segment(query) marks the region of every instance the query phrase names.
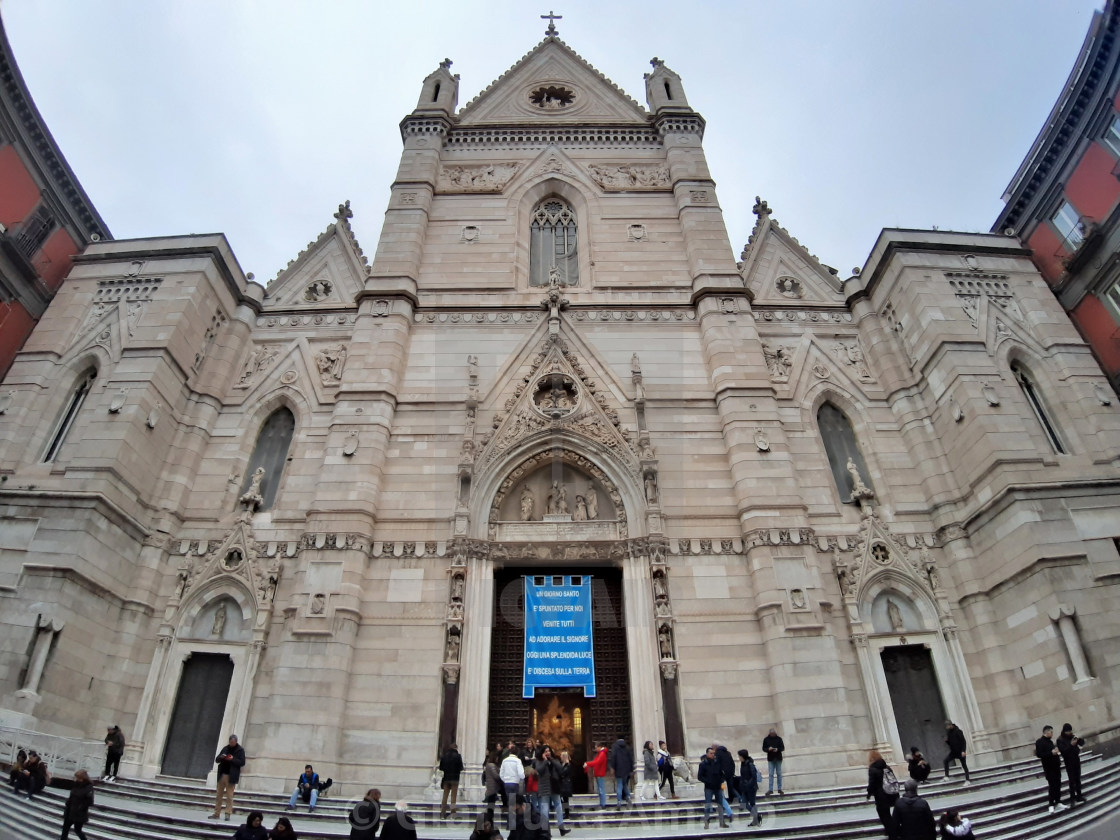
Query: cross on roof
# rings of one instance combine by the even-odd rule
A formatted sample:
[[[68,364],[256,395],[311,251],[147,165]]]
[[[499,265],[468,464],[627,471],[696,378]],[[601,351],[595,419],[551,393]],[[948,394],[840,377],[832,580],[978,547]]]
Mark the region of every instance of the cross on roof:
[[[556,29],[554,21],[564,17],[561,15],[555,15],[551,9],[548,15],[541,15],[540,18],[549,20],[549,24],[545,34],[549,36],[554,36],[558,34],[558,30]]]

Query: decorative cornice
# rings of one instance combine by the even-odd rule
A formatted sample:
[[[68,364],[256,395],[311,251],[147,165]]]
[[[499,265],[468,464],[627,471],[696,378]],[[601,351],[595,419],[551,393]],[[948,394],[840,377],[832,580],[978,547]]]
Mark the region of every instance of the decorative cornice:
[[[660,148],[662,144],[661,138],[653,128],[646,126],[620,125],[586,126],[571,126],[550,125],[546,126],[502,127],[456,127],[445,137],[444,144],[447,149],[467,148],[472,149],[538,149],[561,144],[566,148],[600,148],[617,147],[640,148]]]
[[[9,125],[34,163],[42,182],[48,183],[65,203],[72,231],[81,233],[77,238],[82,246],[96,238],[111,239],[111,234],[60,151],[33,101],[20,72],[0,20],[0,120]]]

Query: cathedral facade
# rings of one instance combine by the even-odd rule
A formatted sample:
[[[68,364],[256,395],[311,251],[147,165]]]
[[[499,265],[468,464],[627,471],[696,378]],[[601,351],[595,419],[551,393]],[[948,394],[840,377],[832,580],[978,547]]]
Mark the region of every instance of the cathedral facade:
[[[416,796],[428,785],[437,753],[453,741],[474,767],[490,745],[537,734],[584,758],[594,741],[665,739],[675,753],[695,758],[714,740],[755,750],[771,726],[785,737],[790,787],[854,778],[871,746],[898,757],[914,743],[937,756],[946,718],[962,727],[980,764],[1019,754],[1045,719],[1103,733],[1116,729],[1120,640],[1120,412],[1100,368],[1014,237],[887,229],[858,275],[842,280],[778,225],[765,201],[739,261],[735,260],[701,144],[706,123],[689,105],[680,77],[655,58],[640,106],[552,33],[465,107],[447,61],[424,80],[417,108],[400,123],[404,149],[372,264],[350,231],[350,206],[264,289],[244,276],[222,235],[97,242],[85,249],[0,388],[0,724],[87,739],[118,722],[129,736],[124,773],[204,778],[230,731],[247,747],[246,784],[277,789],[306,761],[341,780]],[[525,579],[590,582],[596,685],[525,689]]]

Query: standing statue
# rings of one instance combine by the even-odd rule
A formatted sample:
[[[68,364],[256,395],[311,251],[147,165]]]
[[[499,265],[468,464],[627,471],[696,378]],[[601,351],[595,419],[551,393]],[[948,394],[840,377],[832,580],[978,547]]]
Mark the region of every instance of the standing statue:
[[[531,521],[533,518],[535,503],[534,495],[528,485],[523,485],[520,497],[520,515],[521,521],[526,522]]]
[[[587,506],[585,498],[581,495],[577,495],[573,515],[573,521],[585,521],[588,519],[587,510]]]
[[[652,473],[646,475],[644,484],[646,500],[648,504],[653,505],[657,503],[657,490],[656,479]]]
[[[662,625],[658,634],[660,653],[662,659],[672,659],[672,643],[671,634],[668,625]]]
[[[593,482],[589,481],[584,495],[586,502],[587,520],[594,520],[598,518],[598,498]]]
[[[887,609],[888,617],[892,630],[896,632],[902,632],[905,628],[904,621],[899,606],[892,600],[887,600]]]
[[[871,491],[864,483],[857,467],[852,457],[848,456],[846,468],[851,477],[853,486],[852,491],[853,497],[870,495]]]
[[[559,488],[557,499],[557,514],[568,514],[569,510],[566,486],[562,485]]]
[[[224,600],[219,606],[215,613],[214,619],[211,631],[211,636],[220,638],[223,634],[227,619],[227,607]]]
[[[548,494],[545,511],[547,515],[554,515],[558,513],[558,502],[560,491],[559,482],[554,480]]]

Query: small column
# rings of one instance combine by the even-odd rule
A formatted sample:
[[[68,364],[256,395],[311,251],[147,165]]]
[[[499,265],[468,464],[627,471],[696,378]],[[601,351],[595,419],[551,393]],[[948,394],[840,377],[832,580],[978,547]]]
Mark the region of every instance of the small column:
[[[467,549],[462,547],[462,559],[467,565],[467,570],[459,686],[456,694],[458,743],[466,765],[470,768],[481,764],[485,756],[489,705],[489,682],[482,675],[489,673],[494,589],[493,566],[484,556],[467,558]]]
[[[56,635],[61,632],[64,622],[56,618],[40,615],[37,620],[36,635],[33,649],[30,659],[26,679],[23,686],[17,693],[17,697],[38,700],[38,690],[51,646]]]
[[[1063,604],[1048,613],[1051,620],[1057,623],[1073,669],[1076,687],[1092,682],[1095,678],[1090,674],[1088,664],[1081,641],[1079,632],[1074,619],[1075,607]]]
[[[662,728],[655,674],[659,673],[658,643],[652,628],[649,608],[650,574],[639,558],[631,556],[623,559],[623,606],[626,625],[633,735],[636,744],[648,739],[659,740]]]

